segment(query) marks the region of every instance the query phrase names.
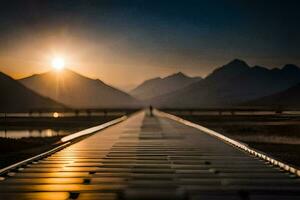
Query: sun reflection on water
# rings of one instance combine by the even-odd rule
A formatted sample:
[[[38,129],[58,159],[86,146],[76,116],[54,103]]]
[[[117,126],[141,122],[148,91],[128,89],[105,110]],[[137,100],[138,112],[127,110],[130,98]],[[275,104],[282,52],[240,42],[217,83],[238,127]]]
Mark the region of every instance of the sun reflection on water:
[[[58,112],[54,112],[53,115],[54,118],[58,118],[59,117],[59,113]]]

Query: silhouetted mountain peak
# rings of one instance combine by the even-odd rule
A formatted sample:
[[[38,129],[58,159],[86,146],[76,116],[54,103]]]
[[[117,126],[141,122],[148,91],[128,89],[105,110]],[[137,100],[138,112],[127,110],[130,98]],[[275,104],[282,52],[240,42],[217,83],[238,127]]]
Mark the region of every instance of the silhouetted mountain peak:
[[[105,84],[102,80],[98,79],[95,79],[95,81],[101,84]]]
[[[239,59],[235,59],[231,61],[222,67],[231,68],[238,69],[242,68],[245,69],[249,68],[248,64],[244,61]]]
[[[202,81],[191,84],[179,90],[151,99],[151,104],[156,106],[167,107],[180,107],[185,108],[189,107],[196,108],[194,107],[216,106],[218,107],[235,105],[265,96],[271,95],[284,90],[300,82],[300,69],[294,65],[287,65],[283,68],[270,70],[269,68],[261,66],[250,67],[247,63],[238,59],[236,59],[216,69]]]
[[[297,66],[293,64],[286,64],[282,69],[282,70],[287,71],[293,71],[298,70],[296,71],[300,70],[300,68]]]
[[[0,72],[0,79],[8,79],[11,78],[2,72]]]
[[[178,72],[173,74],[172,74],[166,77],[167,78],[169,78],[173,77],[171,78],[178,77],[182,78],[182,77],[186,78],[187,77],[184,73],[180,72]]]
[[[22,79],[34,78],[38,78],[42,76],[63,76],[76,75],[80,75],[75,72],[69,69],[66,68],[60,71],[52,70],[51,70],[38,74],[34,74],[30,76],[24,78]],[[21,78],[20,80],[22,80]]]
[[[27,112],[31,109],[47,108],[52,109],[63,108],[64,106],[50,99],[44,97],[38,94],[27,88],[9,76],[1,72],[0,73],[0,91],[1,95],[0,102],[0,112]]]
[[[180,76],[187,76],[182,72],[178,72],[173,75]]]
[[[26,78],[20,80],[24,85],[42,95],[47,96],[72,107],[82,108],[107,107],[113,108],[114,107],[128,107],[137,106],[139,102],[138,102],[128,94],[108,85],[102,81],[98,79],[92,79],[69,69],[65,69],[59,72],[55,71],[49,71],[45,73],[36,75]]]
[[[177,72],[177,73],[172,74],[162,79],[162,80],[169,81],[174,81],[178,80],[185,81],[185,80],[187,81],[191,81],[191,80],[195,81],[199,81],[203,79],[199,76],[193,77],[191,77],[181,72]]]
[[[224,79],[236,76],[238,74],[248,71],[250,68],[246,62],[242,60],[236,59],[235,59],[224,65],[214,70],[206,79],[211,80],[211,79],[216,80]]]
[[[147,80],[135,88],[131,91],[131,94],[136,97],[143,100],[148,99],[177,90],[195,82],[203,79],[200,77],[190,77],[181,72],[177,72],[177,73],[172,74],[163,78],[160,78],[160,77]]]

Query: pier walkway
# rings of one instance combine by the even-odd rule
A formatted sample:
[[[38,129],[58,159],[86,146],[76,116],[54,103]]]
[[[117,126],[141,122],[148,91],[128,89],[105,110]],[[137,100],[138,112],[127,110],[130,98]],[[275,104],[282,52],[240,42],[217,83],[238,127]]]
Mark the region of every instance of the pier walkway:
[[[45,158],[8,173],[6,177],[0,181],[0,200],[63,200],[72,199],[107,200],[118,199],[122,200],[133,199],[139,200],[150,199],[157,200],[161,199],[180,200],[218,200],[222,199],[237,200],[270,200],[278,199],[283,200],[300,199],[300,180],[288,173],[281,171],[267,163],[240,150],[204,132],[168,118],[157,116],[151,117],[141,112],[120,123],[98,132]]]

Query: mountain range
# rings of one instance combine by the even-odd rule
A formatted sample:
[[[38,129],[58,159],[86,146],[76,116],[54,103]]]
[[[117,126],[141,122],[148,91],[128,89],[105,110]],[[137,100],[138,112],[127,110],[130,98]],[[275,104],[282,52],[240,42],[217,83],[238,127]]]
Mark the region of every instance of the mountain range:
[[[50,99],[42,96],[27,88],[17,81],[6,75],[0,72],[0,92],[1,96],[0,101],[0,112],[27,112],[33,109],[45,109],[43,108],[52,109],[57,109],[64,108],[65,106]]]
[[[178,90],[185,87],[190,84],[199,81],[203,79],[200,77],[190,77],[182,73],[183,72],[179,72],[163,78],[158,77],[151,79],[145,81],[130,92],[131,95],[141,100],[146,100],[152,98]]]
[[[300,106],[300,68],[289,63],[281,68],[270,69],[259,66],[249,66],[246,62],[236,59],[216,69],[213,72],[203,79],[199,77],[190,77],[180,72],[163,78],[154,78],[143,82],[128,94],[104,83],[101,80],[88,78],[73,71],[66,69],[60,72],[52,71],[31,76],[17,81],[0,72],[0,91],[1,93],[0,106],[0,112],[25,112],[31,109],[46,108],[63,108],[67,107],[72,108],[132,108],[150,104],[156,107],[183,108],[215,107],[238,106],[272,106],[276,105],[289,106]]]
[[[253,100],[280,92],[293,86],[300,82],[300,68],[294,65],[288,64],[281,68],[269,69],[259,66],[250,67],[247,63],[239,59],[235,59],[227,64],[216,69],[202,81],[198,81],[178,90],[150,99],[148,103],[158,107],[177,107],[186,108],[209,107],[213,107],[234,106],[239,105],[245,102]]]
[[[244,105],[265,106],[282,106],[286,108],[292,108],[296,107],[299,108],[300,106],[300,84],[297,84],[281,92],[271,95],[260,98],[250,102],[246,102],[248,103]]]
[[[46,96],[73,108],[127,108],[139,106],[139,102],[134,98],[128,94],[110,86],[106,84],[100,80],[96,80],[88,78],[68,69],[64,69],[64,70],[60,72],[52,71],[41,74],[34,75],[23,79],[19,80],[22,84],[34,91],[44,96]]]

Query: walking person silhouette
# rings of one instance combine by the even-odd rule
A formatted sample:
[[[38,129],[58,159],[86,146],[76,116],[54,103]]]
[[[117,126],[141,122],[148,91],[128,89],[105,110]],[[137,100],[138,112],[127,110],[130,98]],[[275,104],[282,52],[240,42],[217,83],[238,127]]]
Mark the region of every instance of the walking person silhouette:
[[[153,108],[151,104],[149,107],[149,114],[151,118],[153,115]]]

